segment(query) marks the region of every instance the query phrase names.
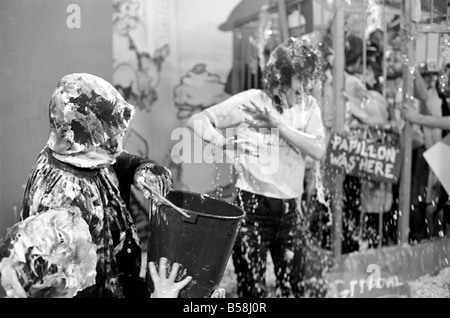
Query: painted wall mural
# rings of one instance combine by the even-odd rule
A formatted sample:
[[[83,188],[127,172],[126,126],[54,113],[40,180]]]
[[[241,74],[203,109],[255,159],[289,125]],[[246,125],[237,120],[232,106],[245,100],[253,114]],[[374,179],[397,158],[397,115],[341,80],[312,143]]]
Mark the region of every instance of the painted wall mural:
[[[226,99],[230,96],[224,91],[225,87],[225,83],[221,82],[219,74],[213,74],[208,71],[206,64],[199,63],[190,70],[180,80],[180,84],[174,88],[174,99],[175,105],[178,109],[177,116],[178,119],[182,119],[189,118],[190,116]]]
[[[220,31],[219,26],[239,0],[113,0],[113,84],[128,102],[136,106],[136,114],[124,138],[124,149],[130,153],[154,160],[170,169],[173,177],[173,188],[178,190],[225,195],[231,192],[228,187],[230,171],[227,166],[218,168],[206,163],[176,163],[171,152],[173,145],[176,141],[171,140],[172,131],[176,128],[182,127],[187,119],[195,113],[207,108],[229,97],[225,90],[225,83],[221,80],[227,78],[232,64],[232,33]],[[147,239],[149,202],[133,187],[130,210],[137,224],[138,232],[145,249]]]
[[[114,33],[123,38],[124,42],[128,42],[127,49],[129,50],[128,54],[124,54],[125,58],[122,60],[116,60],[114,68],[114,85],[124,97],[129,102],[134,105],[140,110],[151,111],[154,104],[158,98],[158,94],[156,89],[160,82],[160,75],[163,63],[170,53],[170,49],[168,44],[163,45],[152,53],[140,49],[137,44],[138,42],[134,37],[133,31],[137,30],[139,25],[145,26],[140,9],[142,5],[136,0],[116,0],[113,7],[114,11],[113,15]]]
[[[134,51],[136,55],[136,60],[132,63],[128,62],[120,63],[114,70],[114,75],[117,79],[114,85],[124,97],[129,102],[136,106],[138,109],[150,112],[154,103],[158,100],[158,94],[155,88],[159,85],[161,71],[164,60],[169,54],[170,50],[168,44],[158,49],[151,55],[147,52],[139,52],[130,36],[130,50]]]

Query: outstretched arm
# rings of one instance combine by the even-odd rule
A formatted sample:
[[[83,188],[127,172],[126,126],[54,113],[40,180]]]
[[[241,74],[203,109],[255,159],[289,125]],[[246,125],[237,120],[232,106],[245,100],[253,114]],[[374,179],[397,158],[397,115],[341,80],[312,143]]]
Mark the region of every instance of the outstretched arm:
[[[283,123],[278,126],[280,130],[280,136],[298,149],[304,154],[308,155],[314,159],[319,160],[325,155],[326,151],[325,139],[314,135],[303,132],[293,127]]]
[[[443,117],[437,117],[428,115],[424,115],[420,114],[409,108],[403,110],[403,116],[404,118],[412,123],[433,128],[438,128],[446,130],[450,129],[450,117],[447,116]]]
[[[241,153],[257,156],[256,150],[250,146],[246,139],[236,139],[233,137],[226,138],[218,129],[222,129],[236,127],[244,121],[244,119],[239,109],[238,105],[257,95],[259,91],[253,90],[250,92],[245,92],[237,94],[220,103],[192,116],[187,123],[187,127],[190,129],[205,142],[214,144],[217,147],[223,150],[226,149],[236,149]]]
[[[187,123],[187,127],[189,128],[198,136],[204,141],[208,143],[211,143],[218,147],[223,148],[224,145],[226,145],[226,138],[216,129],[215,124],[210,117],[207,112],[203,111],[194,115],[189,119]]]

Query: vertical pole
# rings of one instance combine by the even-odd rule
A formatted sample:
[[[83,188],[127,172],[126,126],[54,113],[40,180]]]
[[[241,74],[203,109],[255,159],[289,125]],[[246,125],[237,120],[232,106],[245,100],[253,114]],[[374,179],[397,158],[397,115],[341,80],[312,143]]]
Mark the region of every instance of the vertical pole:
[[[333,68],[333,95],[336,107],[336,113],[334,131],[339,132],[344,131],[345,119],[345,103],[343,94],[344,88],[345,50],[344,52],[345,43],[344,24],[345,13],[344,0],[335,0],[335,17],[333,23],[333,47],[335,56]],[[335,191],[333,193],[333,232],[334,254],[335,258],[340,257],[342,252],[342,231],[343,191],[343,186],[344,176],[341,174],[337,174]]]
[[[241,34],[242,30],[239,26],[239,28],[233,28],[233,57],[232,80],[232,94],[236,94],[242,90],[240,82],[241,82],[240,71],[242,66],[241,64],[242,56],[241,54],[242,36]]]
[[[320,8],[321,12],[320,10],[320,24],[318,24],[322,26],[322,27],[326,24],[324,23],[325,19],[325,10],[323,6],[320,6],[321,10]]]
[[[438,38],[437,45],[437,53],[438,51],[437,58],[437,66],[440,70],[441,68],[441,43],[442,37],[440,32],[437,32],[437,40]]]
[[[241,29],[241,34],[242,36],[240,40],[240,65],[239,70],[240,74],[239,79],[240,77],[240,90],[238,91],[242,91],[246,89],[246,76],[247,58],[248,50],[247,52],[248,44],[248,31],[245,25]]]
[[[298,23],[300,31],[300,33],[296,36],[300,38],[302,35],[303,37],[302,24],[302,3],[298,3],[297,5],[297,9],[299,13],[299,19]],[[306,17],[305,18],[306,20]],[[306,28],[306,25],[305,26]]]
[[[450,10],[450,6],[447,6],[446,17],[446,25],[448,28],[449,24],[449,18]]]
[[[400,184],[399,203],[399,224],[398,222],[399,239],[400,243],[404,244],[409,242],[409,230],[411,194],[410,189],[411,189],[412,155],[412,127],[410,123],[406,122],[402,135],[402,140],[404,151],[402,166],[402,172]],[[408,68],[405,64],[403,67],[403,93],[408,97],[414,95],[414,80]],[[404,18],[405,25],[403,27],[411,27],[411,2],[408,0],[402,0],[402,14]],[[403,51],[411,61],[415,61],[414,54],[414,41],[409,41],[404,43],[403,44]],[[403,100],[404,105],[411,102],[409,99],[404,97]]]
[[[431,0],[430,16],[430,24],[433,25],[434,23],[434,0]]]
[[[386,101],[387,87],[387,71],[386,54],[385,54],[387,47],[387,29],[386,12],[387,0],[384,0],[383,5],[382,21],[383,39],[383,56],[382,60],[383,74],[383,96]]]
[[[367,0],[363,0],[363,9],[362,16],[364,20],[364,28],[362,36],[363,44],[363,52],[362,61],[363,67],[362,71],[363,75],[362,77],[363,81],[363,84],[366,85],[366,81],[367,63],[367,42],[365,37],[365,33],[367,29]]]
[[[383,37],[382,42],[383,40],[383,55],[382,62],[383,78],[383,82],[382,91],[384,99],[386,100],[387,84],[386,86],[387,80],[387,69],[386,56],[385,52],[387,47],[387,29],[386,12],[387,0],[383,0],[382,19],[381,24],[382,22]],[[379,220],[379,228],[378,228],[380,240],[378,246],[380,248],[382,247],[383,229],[383,212],[385,211],[380,211]]]
[[[277,0],[279,16],[280,29],[281,41],[283,42],[289,38],[289,33],[287,17],[287,10],[286,5],[284,0]]]

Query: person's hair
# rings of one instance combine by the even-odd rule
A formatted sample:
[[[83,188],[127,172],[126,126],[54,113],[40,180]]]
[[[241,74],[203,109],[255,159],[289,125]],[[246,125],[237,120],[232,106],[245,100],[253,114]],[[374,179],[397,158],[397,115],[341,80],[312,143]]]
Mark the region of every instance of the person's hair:
[[[387,23],[387,29],[388,33],[389,31],[396,32],[400,31],[401,27],[401,18],[399,14],[395,14],[391,20],[391,21]]]
[[[304,82],[307,80],[314,80],[322,76],[322,67],[323,63],[321,54],[319,50],[311,45],[307,40],[292,38],[279,45],[271,52],[269,60],[264,70],[263,77],[263,88],[269,96],[273,99],[274,105],[279,112],[282,112],[280,95],[286,92],[292,85],[292,78],[295,76],[299,81]]]
[[[363,43],[362,39],[352,34],[349,34],[346,39],[345,46],[345,63],[346,67],[354,65],[361,59],[362,59],[363,53]]]

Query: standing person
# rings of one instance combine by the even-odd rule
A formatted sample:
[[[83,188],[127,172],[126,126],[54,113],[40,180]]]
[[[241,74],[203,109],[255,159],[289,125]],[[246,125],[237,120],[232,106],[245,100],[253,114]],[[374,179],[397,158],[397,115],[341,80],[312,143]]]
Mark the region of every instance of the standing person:
[[[122,139],[135,112],[134,106],[127,103],[111,84],[94,75],[82,73],[65,75],[59,82],[52,95],[49,107],[50,135],[47,144],[40,153],[28,179],[24,195],[21,217],[22,221],[30,217],[53,209],[66,208],[78,208],[89,229],[92,241],[96,245],[97,259],[95,284],[79,292],[76,297],[149,297],[145,282],[139,276],[141,265],[141,248],[133,220],[127,208],[131,186],[134,185],[143,192],[145,197],[155,200],[153,192],[166,196],[171,186],[171,174],[168,169],[148,160],[129,154],[122,149]],[[170,292],[175,288],[175,294],[190,281],[189,277],[174,285],[169,285],[163,276],[155,285],[169,288],[158,289],[154,296],[174,295]],[[148,185],[152,191],[145,190],[142,181]],[[155,268],[150,266],[151,274],[155,278]],[[165,268],[166,260],[161,260],[161,265]]]
[[[265,281],[266,260],[269,250],[274,263],[277,290],[281,292],[282,297],[292,296],[291,277],[292,262],[300,240],[305,243],[306,234],[301,222],[302,213],[299,199],[304,191],[303,187],[306,155],[317,160],[323,157],[326,151],[325,132],[319,107],[315,99],[307,93],[311,89],[314,82],[321,74],[321,58],[319,52],[304,40],[291,39],[274,48],[264,71],[264,88],[246,90],[191,117],[187,124],[202,139],[222,149],[236,149],[239,154],[255,155],[254,151],[259,147],[258,158],[252,162],[248,156],[237,164],[238,177],[236,182],[237,194],[235,201],[246,212],[246,216],[240,227],[232,255],[233,262],[237,276],[237,292],[239,298],[262,298],[267,296]],[[261,163],[275,160],[269,155],[275,149],[279,155],[275,159],[279,161],[277,169],[271,169]],[[217,129],[236,128],[236,137],[225,138]],[[267,128],[276,130],[279,135],[267,135]],[[261,149],[273,149],[270,151],[261,151]]]
[[[441,83],[437,80],[434,84],[430,79],[430,75],[425,64],[419,70],[424,71],[423,78],[429,83],[428,96],[420,113],[410,107],[404,107],[402,111],[402,115],[404,119],[414,124],[422,126],[426,132],[425,136],[426,150],[446,136],[450,130],[450,110],[447,101],[447,94],[442,88]],[[448,193],[437,179],[436,175],[429,169],[428,164],[424,161],[424,165],[428,174],[428,178],[423,182],[426,186],[423,191],[424,195],[426,225],[428,229],[426,238],[439,237],[441,232],[446,233],[450,219],[450,201]],[[442,76],[448,76],[447,72],[450,68],[450,65],[446,65]]]

